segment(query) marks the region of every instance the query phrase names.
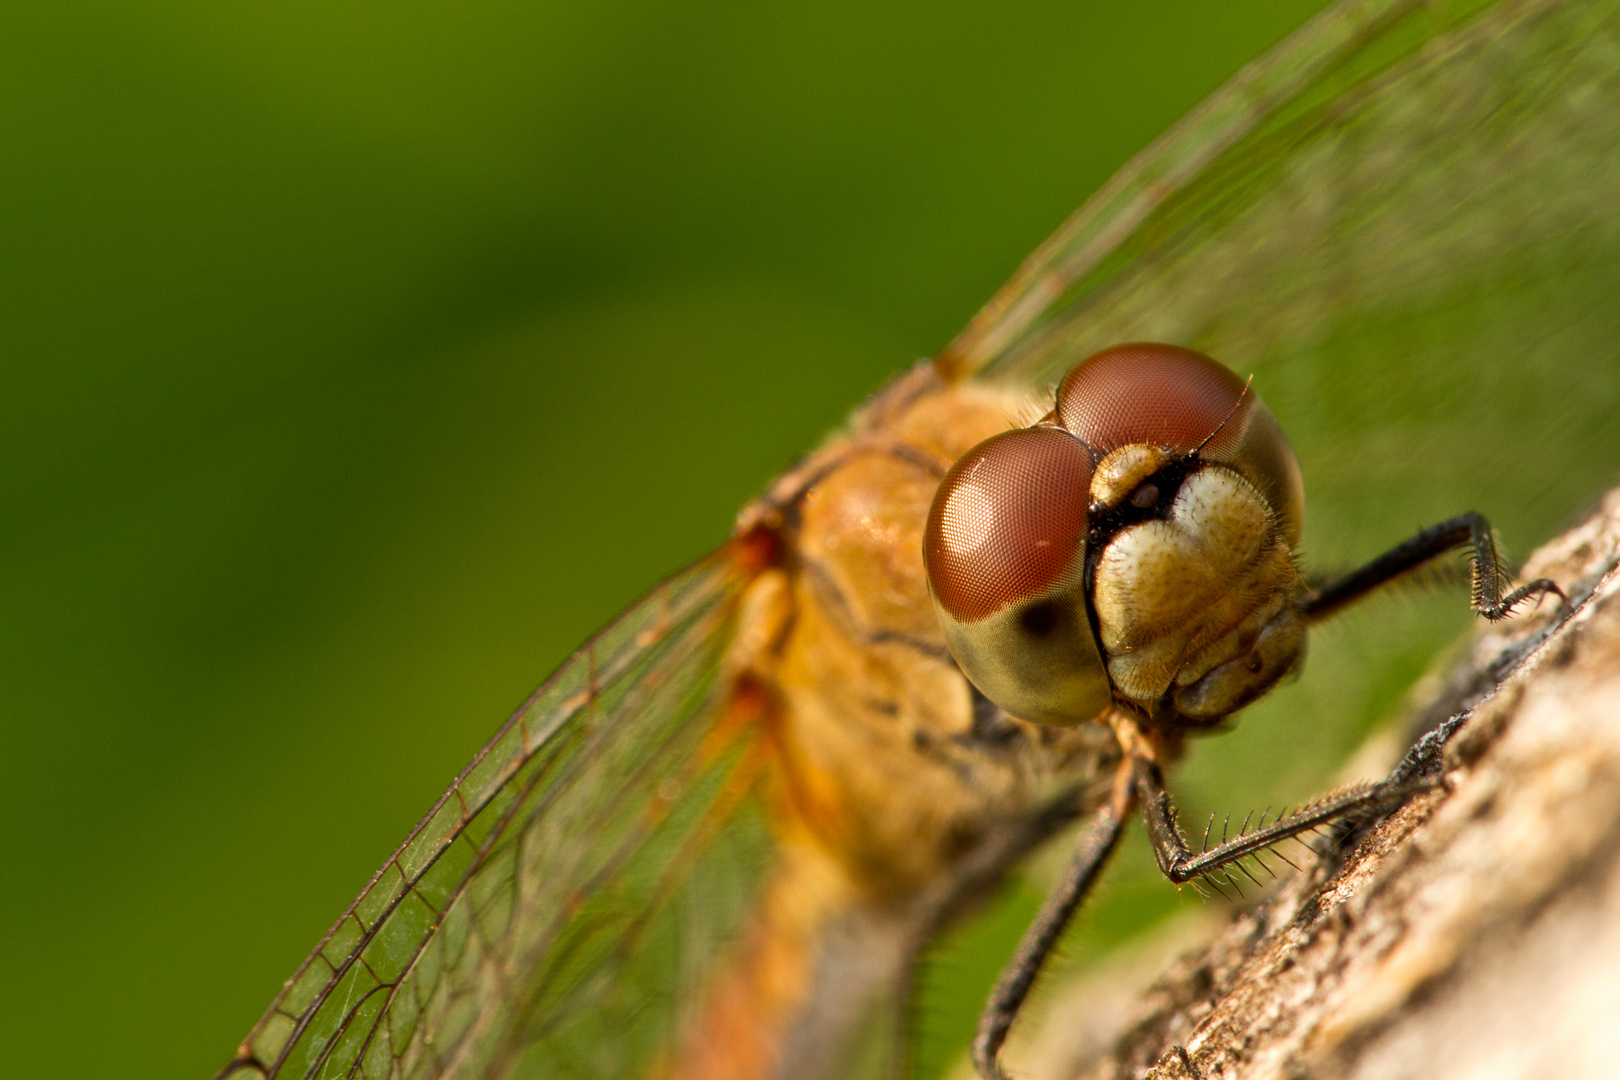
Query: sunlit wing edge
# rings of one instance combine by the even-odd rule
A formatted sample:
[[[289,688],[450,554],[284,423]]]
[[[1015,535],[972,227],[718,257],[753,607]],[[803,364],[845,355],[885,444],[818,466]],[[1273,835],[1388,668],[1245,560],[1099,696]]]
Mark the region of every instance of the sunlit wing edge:
[[[1056,232],[1024,260],[1017,271],[935,359],[946,378],[959,378],[1006,366],[1010,356],[1071,302],[1070,289],[1117,251],[1179,193],[1206,174],[1209,167],[1397,28],[1433,7],[1429,0],[1352,0],[1333,5],[1240,72],[1130,160],[1072,214]]]

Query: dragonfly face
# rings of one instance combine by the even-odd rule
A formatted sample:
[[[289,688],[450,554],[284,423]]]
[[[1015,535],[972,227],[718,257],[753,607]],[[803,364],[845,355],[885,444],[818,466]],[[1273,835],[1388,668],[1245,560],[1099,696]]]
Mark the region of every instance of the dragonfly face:
[[[1300,534],[1304,498],[1297,460],[1272,413],[1233,373],[1199,353],[1168,345],[1138,344],[1108,349],[1076,365],[1060,383],[1053,410],[1033,427],[1002,433],[976,446],[955,464],[940,486],[929,513],[923,548],[930,589],[941,626],[963,671],[984,694],[1016,717],[1065,727],[1098,718],[1116,699],[1188,724],[1217,721],[1264,693],[1295,665],[1303,649],[1304,627],[1290,602],[1300,588],[1293,552]]]

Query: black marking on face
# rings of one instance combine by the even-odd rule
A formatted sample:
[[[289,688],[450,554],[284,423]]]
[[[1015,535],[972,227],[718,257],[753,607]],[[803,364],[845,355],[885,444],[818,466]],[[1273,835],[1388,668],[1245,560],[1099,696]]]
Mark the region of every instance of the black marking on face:
[[[1147,477],[1128,497],[1112,508],[1105,509],[1097,504],[1092,504],[1088,529],[1085,575],[1085,587],[1088,601],[1094,590],[1096,567],[1107,544],[1123,529],[1143,521],[1167,519],[1184,479],[1200,467],[1195,460],[1182,459],[1174,462]]]

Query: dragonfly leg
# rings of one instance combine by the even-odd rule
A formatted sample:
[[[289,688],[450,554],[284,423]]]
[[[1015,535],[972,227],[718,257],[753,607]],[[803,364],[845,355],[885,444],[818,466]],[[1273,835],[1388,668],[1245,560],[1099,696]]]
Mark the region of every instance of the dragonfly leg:
[[[1507,576],[1499,558],[1490,524],[1484,516],[1471,511],[1428,528],[1357,569],[1306,594],[1300,602],[1300,612],[1310,621],[1324,618],[1393,579],[1449,551],[1467,545],[1472,548],[1471,607],[1477,613],[1493,621],[1507,617],[1516,606],[1527,599],[1552,594],[1567,602],[1567,598],[1557,583],[1542,577],[1504,595]]]
[[[1045,901],[1039,914],[1025,933],[1013,957],[999,977],[981,1014],[971,1051],[975,1066],[983,1080],[1007,1080],[997,1060],[1012,1024],[1046,960],[1080,903],[1092,888],[1118,842],[1134,802],[1131,762],[1122,760],[1111,800],[1096,812],[1082,837],[1065,875]]]
[[[1136,757],[1132,763],[1137,796],[1142,806],[1149,836],[1161,871],[1174,883],[1186,883],[1262,851],[1279,842],[1344,817],[1393,809],[1415,794],[1434,788],[1436,781],[1429,779],[1369,784],[1332,794],[1301,810],[1196,854],[1187,846],[1157,762]]]

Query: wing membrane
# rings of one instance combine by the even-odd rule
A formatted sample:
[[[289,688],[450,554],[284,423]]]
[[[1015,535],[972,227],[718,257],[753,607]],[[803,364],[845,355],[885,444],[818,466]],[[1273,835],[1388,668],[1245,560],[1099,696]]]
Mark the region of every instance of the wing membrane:
[[[1617,221],[1619,120],[1613,107],[1617,94],[1615,9],[1611,3],[1496,3],[1447,20],[1452,5],[1399,0],[1341,3],[1236,78],[1131,162],[1042,246],[945,352],[946,362],[975,371],[1040,378],[1101,346],[1146,335],[1250,353],[1310,339],[1362,309],[1382,307],[1467,274],[1482,261],[1526,251],[1550,238]]]
[[[620,1076],[646,1066],[667,1038],[678,1003],[740,921],[771,844],[748,799],[747,734],[704,748],[725,691],[718,674],[734,600],[747,575],[726,548],[671,579],[612,623],[544,684],[477,756],[290,980],[222,1077],[422,1077],[486,1075],[508,1071],[523,1052],[542,1054],[552,1076]]]
[[[1612,0],[1502,2],[1468,6],[1374,0],[1338,4],[1212,97],[1126,167],[1043,246],[943,355],[947,369],[1018,381],[1052,380],[1081,356],[1122,340],[1165,340],[1193,345],[1247,371],[1298,442],[1312,498],[1305,542],[1314,554],[1342,563],[1364,555],[1365,537],[1402,535],[1421,522],[1480,505],[1522,546],[1545,536],[1612,480],[1620,450],[1619,321],[1612,301],[1620,280],[1620,18]]]

